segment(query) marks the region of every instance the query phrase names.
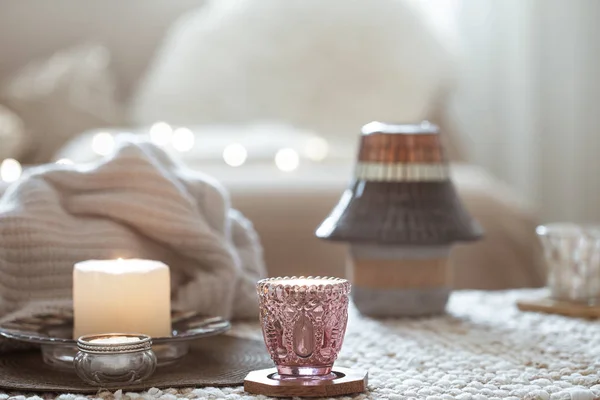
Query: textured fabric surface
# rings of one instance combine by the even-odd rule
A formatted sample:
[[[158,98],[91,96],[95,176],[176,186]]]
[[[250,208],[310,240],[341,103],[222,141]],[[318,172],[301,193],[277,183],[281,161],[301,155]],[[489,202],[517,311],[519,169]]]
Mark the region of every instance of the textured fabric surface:
[[[141,390],[155,388],[217,386],[237,386],[243,384],[244,378],[250,371],[273,367],[269,355],[265,352],[263,342],[224,335],[198,339],[192,344],[189,355],[173,366],[159,368],[148,380],[130,386],[131,390]],[[44,363],[38,350],[27,352],[14,352],[0,357],[0,388],[18,390],[41,392],[66,392],[95,394],[98,390],[92,386],[86,384],[76,375],[75,371],[65,371],[53,368]]]
[[[171,269],[173,307],[182,310],[192,310],[225,317],[255,317],[257,312],[255,282],[265,275],[261,246],[251,223],[231,207],[227,192],[212,178],[189,170],[172,161],[162,150],[148,143],[123,142],[112,157],[98,163],[74,166],[53,164],[30,169],[22,179],[9,187],[0,200],[0,316],[27,306],[32,313],[41,301],[71,299],[73,266],[75,262],[91,259],[142,258],[164,261]]]
[[[434,318],[393,320],[383,321],[363,318],[352,310],[345,342],[336,365],[351,368],[365,368],[369,370],[369,392],[355,397],[359,399],[439,399],[480,400],[490,399],[589,400],[600,398],[600,325],[596,322],[542,314],[518,312],[514,301],[521,297],[542,295],[543,291],[524,291],[505,292],[455,292],[450,301],[448,315]],[[241,387],[225,388],[197,388],[165,390],[152,389],[143,393],[107,392],[89,397],[104,398],[148,398],[152,399],[217,398],[238,399],[255,398],[246,394]],[[250,324],[236,326],[233,333],[245,337],[260,337],[259,326]],[[60,395],[61,400],[75,400],[75,395]]]

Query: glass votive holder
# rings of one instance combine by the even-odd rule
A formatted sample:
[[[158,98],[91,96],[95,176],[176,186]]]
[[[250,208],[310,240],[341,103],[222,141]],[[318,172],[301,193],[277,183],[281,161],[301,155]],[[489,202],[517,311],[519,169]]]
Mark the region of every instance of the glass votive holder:
[[[272,359],[276,365],[278,373],[272,378],[284,380],[290,378],[332,379],[336,377],[331,371],[342,345],[347,324],[350,284],[346,279],[323,277],[285,277],[262,279],[257,285],[260,308],[260,319],[265,343]]]
[[[548,285],[553,299],[576,302],[592,305],[600,304],[600,227],[571,224],[549,224],[537,227],[537,233],[543,245],[545,257],[548,268]]]
[[[138,334],[130,334],[115,333],[109,334],[86,335],[77,340],[78,352],[74,360],[74,365],[77,375],[85,382],[93,386],[110,387],[126,385],[140,382],[150,377],[156,369],[157,360],[152,348],[152,342],[149,336]]]

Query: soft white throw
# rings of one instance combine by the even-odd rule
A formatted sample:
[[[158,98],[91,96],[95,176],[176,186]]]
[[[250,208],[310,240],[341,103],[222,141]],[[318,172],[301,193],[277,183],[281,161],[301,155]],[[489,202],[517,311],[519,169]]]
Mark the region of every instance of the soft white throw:
[[[124,143],[113,156],[97,164],[85,166],[48,165],[29,170],[25,177],[10,187],[0,200],[0,317],[25,308],[31,311],[48,300],[71,299],[73,266],[75,262],[88,259],[141,258],[161,260],[171,267],[173,307],[227,317],[240,318],[257,316],[256,281],[265,275],[261,246],[251,223],[231,207],[227,192],[211,178],[188,169],[173,161],[160,149],[148,143]],[[105,294],[110,297],[110,287]]]

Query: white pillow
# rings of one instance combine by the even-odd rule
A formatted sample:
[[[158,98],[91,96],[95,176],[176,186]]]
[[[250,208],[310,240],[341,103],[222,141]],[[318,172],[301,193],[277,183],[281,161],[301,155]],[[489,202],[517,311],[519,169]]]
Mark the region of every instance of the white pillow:
[[[0,105],[0,163],[3,159],[10,158],[14,158],[18,159],[23,153],[28,140],[28,138],[25,131],[23,122],[19,116],[11,110],[1,104]]]
[[[428,117],[435,101],[453,78],[452,54],[428,26],[423,17],[406,0],[212,0],[207,6],[186,16],[173,27],[134,100],[132,119],[140,124],[149,124],[159,119],[178,125],[220,124],[271,121],[290,124],[315,131],[324,136],[356,134],[362,124],[374,120],[397,122],[416,122]]]
[[[0,102],[12,109],[21,119],[29,139],[25,150],[19,156],[21,162],[32,164],[48,162],[62,145],[77,134],[92,128],[119,125],[123,123],[122,108],[116,99],[116,84],[110,69],[110,55],[104,46],[96,44],[82,44],[58,51],[48,58],[32,61],[20,69],[12,76],[0,85]]]

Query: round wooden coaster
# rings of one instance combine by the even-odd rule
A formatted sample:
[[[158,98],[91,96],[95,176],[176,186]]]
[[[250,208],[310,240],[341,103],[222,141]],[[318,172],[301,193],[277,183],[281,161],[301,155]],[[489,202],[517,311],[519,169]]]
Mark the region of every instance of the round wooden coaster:
[[[275,368],[253,371],[246,376],[244,383],[244,389],[247,393],[264,395],[271,397],[329,397],[360,393],[366,391],[368,382],[368,373],[364,371],[336,367],[333,371],[339,378],[328,380],[308,380],[304,379],[292,380],[277,380],[270,377],[278,372]]]
[[[600,306],[592,305],[556,300],[546,297],[535,299],[523,299],[517,301],[517,307],[522,311],[540,312],[544,313],[555,314],[571,317],[591,319],[596,319],[600,318]]]

